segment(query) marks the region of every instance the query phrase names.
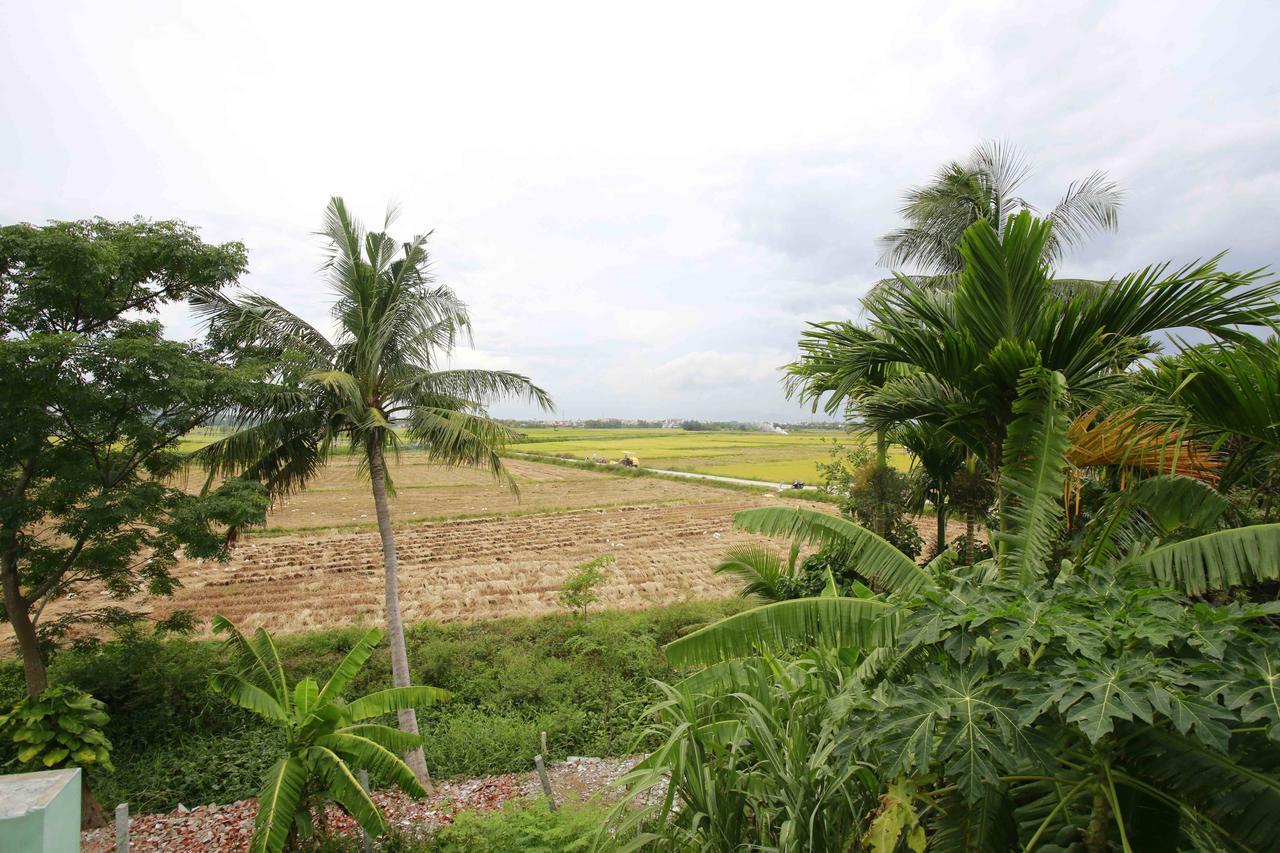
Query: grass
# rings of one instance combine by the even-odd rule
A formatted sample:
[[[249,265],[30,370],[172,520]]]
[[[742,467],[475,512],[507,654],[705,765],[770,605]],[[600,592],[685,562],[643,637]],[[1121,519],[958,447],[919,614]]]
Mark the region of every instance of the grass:
[[[738,601],[686,603],[648,610],[589,612],[584,619],[565,614],[441,625],[424,621],[409,628],[407,642],[414,682],[450,689],[455,698],[421,714],[428,763],[436,777],[531,771],[541,732],[547,732],[550,756],[626,754],[635,750],[641,711],[655,696],[650,679],[673,677],[660,647],[690,629],[742,607]],[[275,760],[276,733],[207,689],[209,678],[226,664],[221,646],[215,642],[130,635],[90,651],[68,649],[55,654],[50,664],[51,681],[76,685],[107,703],[115,773],[92,772],[92,788],[103,803],[129,802],[135,814],[169,810],[177,806],[228,802],[256,795],[262,772]],[[360,628],[346,628],[278,636],[282,657],[291,676],[326,678],[360,634]],[[390,686],[388,653],[382,647],[347,691],[355,696]],[[0,663],[0,707],[8,707],[24,693],[21,667],[11,659]],[[0,766],[11,760],[11,744],[0,744]]]

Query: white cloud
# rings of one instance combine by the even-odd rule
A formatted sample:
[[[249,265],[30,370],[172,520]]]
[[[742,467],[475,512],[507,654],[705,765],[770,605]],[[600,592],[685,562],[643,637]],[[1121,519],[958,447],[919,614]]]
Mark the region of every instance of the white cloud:
[[[1183,261],[1233,248],[1231,263],[1252,267],[1280,258],[1274,219],[1280,181],[1280,69],[1272,47],[1280,12],[1271,2],[1070,2],[1032,8],[1016,2],[779,5],[650,3],[642,11],[605,4],[366,4],[354,15],[347,3],[89,4],[60,0],[7,2],[0,37],[0,221],[90,216],[184,218],[213,240],[244,240],[252,261],[245,283],[325,324],[314,231],[328,195],[341,193],[368,220],[377,220],[389,199],[402,202],[401,234],[432,229],[436,272],[472,305],[477,349],[457,361],[521,370],[553,392],[566,416],[802,417],[781,391],[775,367],[791,357],[805,320],[850,316],[866,287],[880,276],[873,239],[894,225],[900,192],[986,137],[1006,137],[1022,145],[1040,165],[1026,195],[1050,205],[1072,179],[1104,167],[1130,191],[1119,237],[1099,239],[1072,259],[1073,271],[1105,275],[1167,258]],[[164,313],[174,335],[194,333],[181,309]]]

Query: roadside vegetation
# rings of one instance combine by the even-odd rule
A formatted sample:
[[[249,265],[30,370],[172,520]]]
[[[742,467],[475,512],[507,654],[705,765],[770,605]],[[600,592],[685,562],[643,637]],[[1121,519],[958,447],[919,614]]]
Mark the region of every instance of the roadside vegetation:
[[[415,682],[447,690],[452,699],[420,710],[426,760],[438,777],[530,771],[545,730],[551,757],[630,754],[635,748],[644,706],[656,695],[649,679],[672,677],[661,647],[683,633],[742,607],[734,602],[709,602],[629,612],[590,609],[582,619],[566,612],[534,619],[503,619],[470,624],[416,624],[407,628],[406,645]],[[210,803],[225,803],[256,796],[283,740],[273,724],[224,700],[209,681],[230,666],[232,657],[219,641],[159,636],[137,626],[92,649],[67,648],[54,654],[50,666],[54,683],[72,686],[99,698],[111,712],[103,730],[112,744],[113,773],[90,769],[91,783],[104,803],[127,802],[139,814]],[[309,677],[322,684],[368,629],[351,628],[274,637],[290,683]],[[391,687],[388,648],[380,645],[344,693],[351,698]],[[21,669],[11,660],[0,666],[0,706],[9,707],[24,694]],[[1,763],[13,758],[13,747],[6,742]]]

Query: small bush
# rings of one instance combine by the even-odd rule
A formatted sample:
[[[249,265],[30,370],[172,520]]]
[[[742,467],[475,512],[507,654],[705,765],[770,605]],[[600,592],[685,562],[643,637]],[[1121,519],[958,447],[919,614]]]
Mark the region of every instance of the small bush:
[[[611,555],[602,555],[577,566],[574,573],[568,577],[561,587],[559,593],[559,601],[564,606],[580,616],[584,615],[587,607],[598,600],[597,588],[602,584],[605,578],[601,569],[613,563],[615,558]]]
[[[492,853],[557,853],[588,850],[605,817],[603,810],[590,805],[567,804],[556,812],[551,812],[544,802],[534,802],[511,804],[499,811],[484,813],[470,811],[459,813],[453,823],[441,828],[424,850],[433,853],[472,853],[477,850]]]

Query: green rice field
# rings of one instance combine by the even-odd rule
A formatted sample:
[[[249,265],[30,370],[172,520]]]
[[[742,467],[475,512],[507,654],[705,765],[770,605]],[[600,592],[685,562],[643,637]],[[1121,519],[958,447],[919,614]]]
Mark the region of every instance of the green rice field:
[[[602,457],[616,462],[629,452],[645,467],[775,482],[801,481],[812,484],[818,480],[817,463],[829,461],[834,440],[849,445],[862,440],[849,434],[828,431],[796,432],[786,435],[740,431],[688,431],[677,429],[584,429],[547,427],[522,430],[526,440],[508,447],[509,451],[579,458]],[[901,448],[891,448],[890,463],[903,470],[908,466],[907,456]]]
[[[592,429],[547,427],[521,429],[523,440],[507,447],[508,451],[580,459],[600,457],[616,462],[628,453],[636,456],[644,467],[774,482],[818,482],[817,462],[829,462],[834,441],[850,446],[864,439],[846,433],[827,431],[797,431],[787,435],[745,431],[689,431],[678,429]],[[193,450],[227,434],[224,428],[208,427],[185,436],[180,448],[185,451]],[[905,471],[910,464],[904,450],[896,447],[890,449],[890,464]]]

